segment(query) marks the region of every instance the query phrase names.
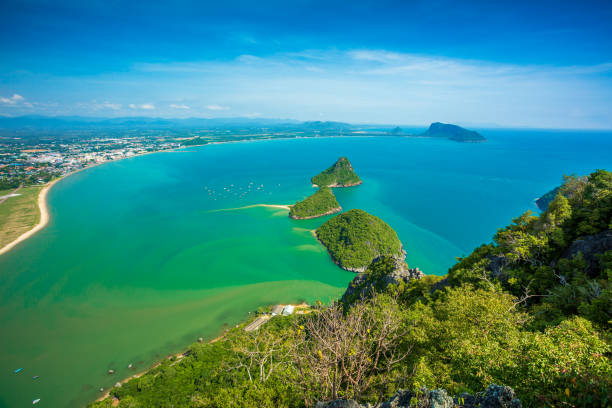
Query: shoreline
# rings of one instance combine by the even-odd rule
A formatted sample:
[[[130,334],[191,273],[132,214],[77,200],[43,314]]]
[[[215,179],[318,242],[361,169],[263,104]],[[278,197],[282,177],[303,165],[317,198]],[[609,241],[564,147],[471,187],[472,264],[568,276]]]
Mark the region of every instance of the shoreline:
[[[80,172],[105,164],[147,155],[157,153],[167,152],[183,148],[177,148],[144,153],[132,156],[93,164],[68,173],[63,176],[53,180],[44,185],[38,195],[37,201],[39,209],[40,217],[39,222],[30,229],[22,234],[14,240],[0,249],[0,256],[8,252],[20,243],[28,239],[46,226],[50,220],[50,216],[47,201],[47,195],[51,188],[58,182]]]
[[[48,193],[54,184],[65,177],[62,177],[49,182],[42,188],[38,195],[37,201],[40,214],[39,222],[29,230],[20,235],[20,236],[0,249],[0,255],[4,254],[20,243],[26,240],[44,228],[48,223],[50,218],[47,203],[47,197]]]
[[[217,212],[234,211],[247,209],[260,207],[281,209],[289,211],[291,206],[290,205],[272,204],[254,204],[250,205],[246,205],[248,206],[229,208],[215,209],[207,211],[209,213]]]
[[[342,207],[336,207],[324,213],[316,215],[303,217],[297,216],[293,216],[289,215],[289,219],[290,218],[294,220],[302,220],[318,218],[338,213],[342,211]]]
[[[356,186],[360,185],[364,182],[361,180],[358,182],[347,184],[334,184],[326,186],[326,187],[333,188],[344,188]],[[320,188],[322,187],[318,185],[313,183],[312,182],[312,186],[316,188]]]
[[[195,148],[211,145],[217,145],[230,143],[256,142],[260,141],[281,140],[308,139],[344,137],[376,137],[374,136],[318,136],[265,138],[234,140],[216,141],[200,145],[186,146],[137,154],[133,156],[116,159],[94,164],[78,169],[48,183],[43,188],[39,194],[38,202],[41,218],[38,224],[34,226],[11,242],[0,249],[0,256],[8,252],[20,243],[26,240],[44,228],[49,223],[49,212],[47,207],[46,198],[48,192],[55,183],[80,172],[86,170],[105,164],[147,155],[168,152],[176,152],[184,149]],[[226,210],[234,210],[258,206],[286,209],[290,211],[290,205],[255,204],[257,205],[230,209]],[[223,209],[215,211],[226,211]],[[45,218],[43,223],[43,212]],[[41,203],[41,197],[44,199]]]
[[[157,361],[147,368],[132,375],[124,378],[118,381],[112,386],[104,390],[104,394],[98,397],[94,402],[99,402],[111,397],[111,391],[116,387],[117,382],[122,386],[130,381],[141,377],[162,364],[166,360],[176,359],[172,364],[176,364],[184,358],[190,355],[189,347],[196,342],[190,344],[186,350],[179,352],[170,354],[164,358]],[[200,343],[212,344],[225,338],[227,330],[223,330],[221,334],[208,341],[202,341],[198,340],[197,342]],[[252,320],[253,316],[249,316],[249,317],[239,322],[236,327],[244,326],[241,328],[245,331],[249,323],[255,320],[257,317]],[[288,304],[298,308],[309,307],[308,303],[304,302],[297,304]],[[112,397],[110,401],[114,401],[117,397]]]

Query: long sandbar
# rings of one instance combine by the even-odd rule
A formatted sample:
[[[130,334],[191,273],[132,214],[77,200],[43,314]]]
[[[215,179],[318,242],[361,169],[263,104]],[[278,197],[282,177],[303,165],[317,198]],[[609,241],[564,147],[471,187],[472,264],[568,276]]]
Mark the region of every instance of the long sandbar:
[[[287,210],[290,210],[291,205],[269,204],[252,204],[254,205],[250,205],[241,207],[229,208],[211,210],[208,212],[215,212],[232,211],[241,210],[259,207],[275,208]]]

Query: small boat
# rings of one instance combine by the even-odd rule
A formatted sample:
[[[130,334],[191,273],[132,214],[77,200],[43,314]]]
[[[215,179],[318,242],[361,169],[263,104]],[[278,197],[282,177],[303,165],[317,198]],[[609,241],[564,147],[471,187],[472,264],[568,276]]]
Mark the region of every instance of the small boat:
[[[19,368],[15,370],[14,369],[14,374],[16,374],[22,371],[23,369],[24,368]]]
[[[35,376],[33,376],[32,379],[35,380],[39,378],[39,376],[37,375]]]
[[[33,400],[32,404],[34,405],[38,403],[39,401],[40,403],[40,399],[37,399]]]

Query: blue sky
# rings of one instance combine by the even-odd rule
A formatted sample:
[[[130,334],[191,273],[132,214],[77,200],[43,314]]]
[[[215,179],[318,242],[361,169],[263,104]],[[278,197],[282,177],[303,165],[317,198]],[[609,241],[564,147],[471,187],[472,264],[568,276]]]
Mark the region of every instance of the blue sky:
[[[419,124],[441,121],[477,126],[581,128],[612,128],[612,2],[608,1],[381,1],[172,1],[122,2],[109,0],[73,1],[3,1],[0,7],[0,115],[40,114],[45,115],[197,117],[242,116],[344,121],[358,123]]]

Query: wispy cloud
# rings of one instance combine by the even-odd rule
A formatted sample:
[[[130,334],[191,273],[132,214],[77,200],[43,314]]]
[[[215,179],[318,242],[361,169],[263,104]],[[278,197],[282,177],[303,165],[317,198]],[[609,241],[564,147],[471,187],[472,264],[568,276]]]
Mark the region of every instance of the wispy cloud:
[[[230,108],[226,106],[216,105],[207,105],[206,107],[208,110],[217,111],[229,110]]]
[[[131,114],[227,116],[247,116],[256,111],[258,116],[302,119],[337,120],[357,123],[422,124],[437,121],[478,124],[498,124],[506,126],[612,128],[612,117],[608,108],[612,105],[612,62],[604,61],[596,64],[563,66],[507,63],[395,52],[382,49],[326,50],[308,49],[300,52],[280,53],[263,56],[246,54],[231,59],[165,63],[144,63],[133,65],[129,71],[100,75],[86,83],[91,93],[98,92],[100,100],[110,101],[119,108],[114,114]],[[78,94],[84,86],[82,76],[55,82],[58,94],[70,87]],[[148,103],[131,103],[134,94]]]
[[[130,104],[128,105],[130,109],[150,110],[154,110],[155,108],[154,104],[146,103],[144,104],[140,104],[138,105],[134,104]]]
[[[104,109],[119,110],[122,108],[122,104],[106,102],[103,103],[99,105]]]
[[[26,102],[24,97],[20,95],[15,93],[10,97],[0,97],[0,104],[2,104],[6,106],[23,106],[30,107],[34,106],[30,103]]]

